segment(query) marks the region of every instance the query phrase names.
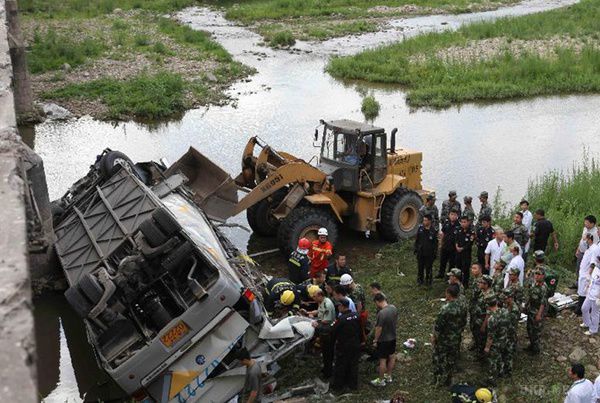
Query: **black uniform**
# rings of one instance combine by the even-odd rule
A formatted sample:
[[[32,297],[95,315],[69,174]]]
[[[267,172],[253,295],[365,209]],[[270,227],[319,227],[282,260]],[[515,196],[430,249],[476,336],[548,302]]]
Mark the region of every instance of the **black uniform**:
[[[456,247],[464,248],[461,252],[457,252],[456,259],[456,266],[462,271],[462,282],[465,287],[469,285],[470,270],[472,255],[472,247],[475,236],[474,231],[470,228],[466,229],[460,228],[456,231],[455,240],[456,238]]]
[[[310,261],[307,255],[302,254],[295,250],[290,255],[288,262],[288,276],[291,281],[298,284],[307,279],[309,271],[310,265]]]
[[[484,274],[489,274],[485,270],[485,250],[488,244],[494,237],[495,232],[490,225],[490,227],[486,228],[479,226],[476,231],[477,256],[477,260],[481,267]]]
[[[440,262],[440,267],[438,275],[439,278],[444,278],[447,267],[451,268],[455,266],[456,260],[455,238],[456,232],[460,228],[460,224],[458,220],[451,222],[448,218],[442,226],[442,232],[444,235],[442,243]]]
[[[332,386],[335,389],[342,389],[345,385],[354,390],[358,389],[358,367],[360,352],[360,322],[357,314],[348,311],[339,317],[333,325],[331,342],[334,346],[335,352],[334,375]]]
[[[418,276],[417,281],[419,285],[423,284],[425,273],[425,283],[430,286],[432,282],[432,268],[436,255],[438,242],[436,230],[431,225],[429,229],[420,224],[415,239],[414,252],[417,258],[418,264]]]
[[[327,283],[331,283],[335,285],[339,284],[341,276],[344,274],[352,275],[352,271],[347,265],[343,268],[338,268],[335,261],[333,261],[328,265],[326,279]]]
[[[294,292],[295,298],[293,303],[289,308],[295,309],[299,309],[300,299],[301,301],[301,296],[296,285],[288,279],[284,278],[272,278],[267,284],[266,289],[267,293],[267,297],[265,299],[265,306],[268,312],[272,313],[275,307],[279,302],[280,298],[284,291],[289,290]]]

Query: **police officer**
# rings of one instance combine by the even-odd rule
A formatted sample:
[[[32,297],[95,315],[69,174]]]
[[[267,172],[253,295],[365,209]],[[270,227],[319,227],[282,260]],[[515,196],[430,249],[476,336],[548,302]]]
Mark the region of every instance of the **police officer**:
[[[339,391],[346,387],[355,390],[358,388],[358,367],[360,351],[360,325],[358,315],[350,311],[349,305],[350,301],[346,298],[339,301],[338,309],[340,314],[333,326],[331,341],[334,346],[334,352],[335,356],[332,388]]]
[[[306,280],[308,277],[310,265],[310,261],[308,257],[308,254],[312,246],[310,241],[306,238],[300,238],[297,249],[292,252],[288,260],[288,276],[291,281],[298,284]]]
[[[456,232],[455,237],[456,259],[456,266],[461,270],[463,285],[467,286],[469,283],[469,279],[471,266],[472,252],[472,245],[475,238],[475,234],[471,227],[471,223],[466,215],[460,218],[460,227]]]
[[[543,266],[539,266],[533,270],[534,282],[528,291],[526,302],[527,324],[527,331],[530,342],[530,346],[525,350],[533,354],[539,354],[540,350],[540,338],[543,327],[545,314],[545,310],[548,304],[547,299],[547,288],[545,282],[545,270]]]
[[[448,195],[448,200],[443,201],[442,205],[442,209],[440,217],[442,224],[448,219],[451,211],[454,210],[457,212],[457,216],[461,216],[461,207],[460,202],[457,201],[457,194],[455,190],[451,190]]]
[[[482,191],[479,196],[479,198],[481,205],[480,211],[478,217],[478,225],[481,225],[481,219],[485,216],[492,217],[492,209],[488,202],[488,192],[486,191]]]
[[[458,213],[456,210],[452,210],[449,214],[449,218],[443,223],[441,231],[441,240],[442,248],[441,246],[440,266],[438,274],[436,278],[444,279],[446,270],[448,266],[451,268],[455,266],[456,260],[456,248],[455,244],[457,231],[460,227],[460,224],[458,220]]]
[[[418,264],[418,276],[417,281],[418,285],[423,285],[424,281],[429,287],[432,283],[432,268],[436,255],[438,242],[437,233],[432,224],[432,216],[429,214],[425,214],[423,218],[423,222],[419,227],[415,239],[414,252],[417,258]]]
[[[476,234],[477,256],[477,261],[481,266],[482,268],[485,267],[485,251],[487,246],[490,241],[494,238],[495,234],[494,230],[491,225],[491,217],[488,216],[480,217],[481,226],[480,224],[476,229]]]
[[[265,299],[265,306],[270,315],[272,315],[276,308],[282,308],[288,310],[296,310],[300,308],[301,296],[296,285],[288,279],[284,278],[273,278],[266,284],[266,289],[267,295]]]
[[[433,218],[431,219],[433,228],[437,231],[439,231],[440,220],[439,211],[435,203],[436,199],[435,194],[431,193],[426,197],[426,202],[419,210],[419,214],[421,223],[422,223],[424,216],[428,214]]]
[[[472,206],[472,197],[470,196],[465,196],[463,199],[465,207],[464,206],[463,215],[464,216],[468,217],[469,221],[473,223],[475,219],[475,212]]]

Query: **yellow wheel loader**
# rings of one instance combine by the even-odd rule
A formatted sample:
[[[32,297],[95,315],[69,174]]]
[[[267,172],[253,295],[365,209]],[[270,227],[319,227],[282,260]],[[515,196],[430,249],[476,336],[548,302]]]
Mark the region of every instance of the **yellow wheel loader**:
[[[328,229],[330,241],[335,245],[338,239],[340,225],[369,234],[376,231],[389,242],[411,237],[416,233],[418,225],[418,211],[429,191],[423,188],[421,182],[422,153],[395,147],[396,128],[392,130],[389,145],[385,130],[368,124],[347,120],[321,121],[314,135],[314,146],[320,148],[320,156],[313,165],[287,152],[274,150],[258,137],[251,137],[243,152],[241,173],[234,179],[193,148],[166,171],[166,175],[179,171],[188,177],[196,201],[212,219],[224,220],[245,210],[249,224],[256,233],[265,236],[277,236],[278,245],[285,254],[294,249],[300,237],[315,239],[318,228],[323,227]],[[247,194],[238,200],[238,190]],[[257,145],[261,150],[255,155]]]

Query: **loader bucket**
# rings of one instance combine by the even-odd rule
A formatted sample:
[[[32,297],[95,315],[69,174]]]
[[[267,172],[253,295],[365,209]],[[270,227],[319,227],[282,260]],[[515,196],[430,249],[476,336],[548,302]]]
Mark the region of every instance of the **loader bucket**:
[[[234,214],[234,209],[238,201],[237,186],[230,175],[194,148],[190,146],[190,149],[178,160],[164,172],[167,177],[177,173],[181,173],[187,177],[189,181],[186,186],[194,192],[193,200],[210,218],[215,220],[224,221]]]

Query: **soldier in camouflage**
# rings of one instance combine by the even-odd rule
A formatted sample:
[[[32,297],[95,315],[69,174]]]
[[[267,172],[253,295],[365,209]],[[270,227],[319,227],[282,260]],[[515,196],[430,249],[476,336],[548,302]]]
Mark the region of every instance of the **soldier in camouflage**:
[[[545,271],[549,269],[545,264],[545,252],[540,250],[536,250],[533,254],[534,260],[534,267],[526,271],[526,274],[524,282],[524,287],[527,289],[531,288],[535,281],[534,278],[534,272],[537,268],[541,268]]]
[[[522,223],[523,219],[523,212],[516,212],[513,219],[513,223],[511,229],[514,235],[514,239],[520,246],[522,251],[525,251],[527,243],[529,240],[529,232],[526,226]]]
[[[443,200],[441,213],[440,218],[442,224],[448,219],[450,211],[454,210],[457,212],[457,216],[460,217],[461,215],[461,207],[460,202],[457,201],[457,194],[455,190],[451,190],[448,195],[449,199],[444,201]]]
[[[481,206],[480,211],[478,217],[478,221],[477,225],[480,226],[482,218],[486,216],[488,217],[492,217],[492,209],[488,202],[488,192],[486,191],[482,191],[479,196],[479,199],[481,203]]]
[[[462,309],[462,313],[461,332],[462,337],[462,332],[466,326],[468,317],[469,305],[465,294],[465,290],[462,281],[462,273],[460,269],[456,268],[452,268],[447,274],[449,279],[448,281],[449,285],[457,285],[459,288],[459,295],[457,300]]]
[[[428,214],[432,216],[432,226],[436,232],[440,230],[440,218],[439,211],[435,203],[436,199],[434,194],[429,194],[426,199],[425,203],[419,210],[419,216],[421,224],[424,216]]]
[[[513,267],[509,271],[509,282],[505,290],[511,290],[513,300],[515,304],[520,308],[524,300],[524,290],[522,285],[520,284],[519,279],[520,272],[518,268]]]
[[[469,281],[469,286],[467,291],[469,319],[470,328],[473,338],[474,342],[470,349],[475,351],[477,347],[476,339],[475,335],[477,334],[475,331],[474,326],[477,316],[477,302],[481,293],[478,283],[482,276],[482,272],[481,265],[477,264],[473,264],[471,267],[471,275]]]
[[[474,222],[476,215],[474,210],[472,206],[472,197],[470,196],[466,196],[463,198],[464,204],[463,216],[466,216],[472,224]]]
[[[478,284],[480,292],[473,314],[471,328],[476,348],[476,353],[480,359],[483,355],[487,336],[487,328],[488,318],[486,300],[496,296],[492,288],[492,277],[488,275],[483,275],[479,280]]]
[[[529,348],[525,349],[533,354],[539,354],[540,350],[540,338],[544,322],[545,310],[548,304],[547,297],[547,288],[545,282],[545,267],[538,266],[533,273],[534,279],[534,283],[529,289],[527,293],[526,305],[527,321],[527,330],[530,342]]]
[[[436,319],[431,342],[433,347],[432,361],[433,367],[433,382],[437,385],[443,385],[450,386],[452,378],[452,371],[456,363],[460,346],[461,321],[462,309],[458,301],[458,297],[460,291],[458,285],[450,285],[446,290],[446,303],[441,309]]]
[[[512,368],[512,360],[516,352],[517,346],[517,338],[518,324],[521,318],[521,314],[520,307],[515,303],[513,291],[509,288],[503,289],[503,298],[504,296],[503,306],[508,312],[510,317],[511,327],[509,335],[509,339],[510,361],[511,365],[509,371],[509,375]]]
[[[495,263],[494,267],[493,280],[492,287],[495,293],[498,294],[504,289],[504,270],[506,266],[506,262],[502,259]]]
[[[486,299],[487,310],[489,319],[487,325],[487,338],[484,351],[488,359],[489,367],[489,375],[488,382],[494,386],[497,378],[508,375],[512,372],[512,362],[510,350],[510,335],[512,326],[510,314],[505,308],[498,308],[498,299],[494,296]]]

